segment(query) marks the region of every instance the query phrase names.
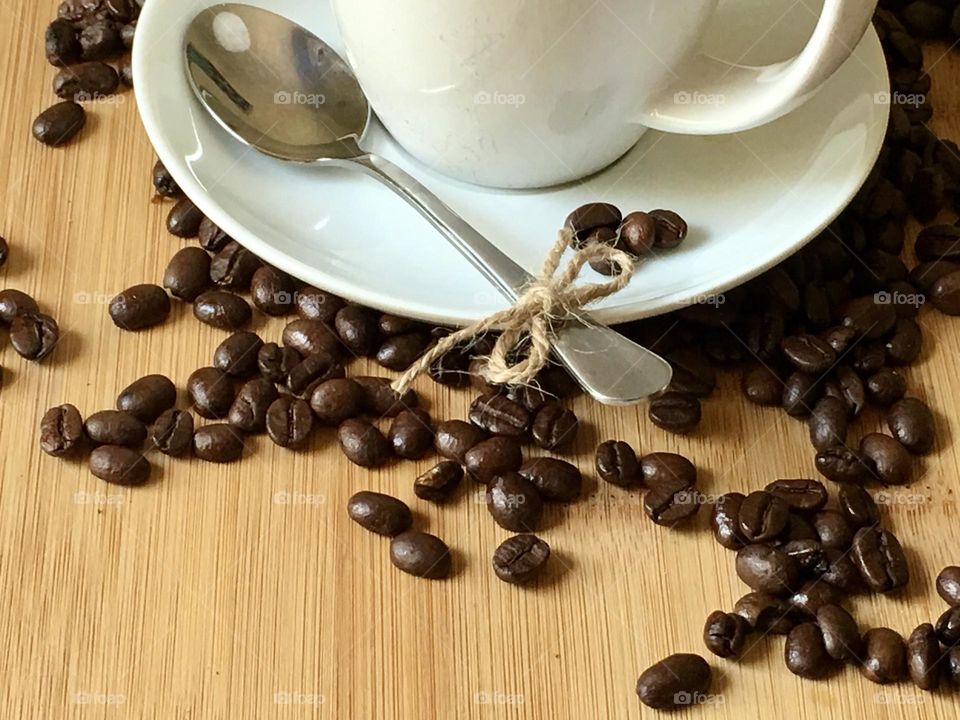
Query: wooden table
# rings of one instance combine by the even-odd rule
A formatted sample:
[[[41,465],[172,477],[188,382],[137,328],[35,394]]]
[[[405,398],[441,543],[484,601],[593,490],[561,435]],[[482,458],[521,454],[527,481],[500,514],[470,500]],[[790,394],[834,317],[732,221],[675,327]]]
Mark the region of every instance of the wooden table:
[[[535,589],[516,589],[497,580],[488,565],[492,550],[509,534],[495,526],[471,486],[443,510],[414,498],[411,481],[432,459],[371,472],[349,465],[336,448],[333,432],[318,432],[308,450],[295,454],[256,437],[245,460],[229,467],[153,456],[155,481],[135,490],[109,486],[93,477],[83,463],[48,458],[37,449],[39,416],[50,405],[71,401],[86,413],[111,407],[121,386],[148,372],[166,373],[181,386],[192,369],[207,364],[224,333],[199,325],[179,303],[165,326],[140,334],[119,332],[107,317],[106,303],[118,290],[139,282],[159,280],[168,257],[182,244],[163,229],[169,204],[152,202],[149,174],[154,158],[129,92],[93,108],[81,141],[59,151],[43,147],[29,138],[31,119],[51,102],[52,68],[43,61],[42,32],[57,3],[4,0],[0,5],[0,139],[0,231],[12,244],[0,286],[23,288],[59,320],[65,334],[54,356],[42,364],[25,362],[3,343],[4,386],[0,398],[0,705],[3,718],[491,718],[587,719],[650,716],[633,694],[639,671],[675,651],[705,652],[700,638],[704,617],[715,608],[730,608],[745,589],[734,574],[732,554],[715,544],[704,512],[689,532],[656,528],[642,513],[640,495],[589,482],[589,496],[572,507],[550,507],[543,536],[556,551],[549,576]],[[943,565],[958,562],[958,456],[953,422],[960,400],[960,323],[926,311],[924,355],[910,374],[912,391],[928,400],[939,414],[941,451],[925,459],[917,483],[886,516],[907,546],[914,580],[904,595],[858,599],[855,610],[864,625],[887,624],[905,633],[943,611],[931,581]],[[775,478],[814,475],[805,426],[777,411],[757,409],[741,399],[732,373],[705,406],[705,422],[698,433],[682,439],[652,428],[642,409],[611,410],[581,399],[574,405],[585,426],[578,443],[578,463],[587,471],[599,440],[620,437],[640,448],[679,451],[697,460],[705,493],[758,489]],[[784,669],[781,638],[766,638],[739,665],[710,657],[718,677],[715,703],[690,714],[717,718],[958,717],[957,696],[920,694],[908,685],[881,689],[850,669],[825,682],[801,681]],[[388,541],[359,529],[343,511],[349,494],[367,488],[395,494],[415,507],[418,526],[442,536],[456,551],[456,576],[444,582],[421,581],[398,572],[388,563]],[[960,52],[930,48],[940,131],[960,140]],[[471,393],[442,389],[426,379],[418,385],[435,418],[464,417]],[[284,323],[259,319],[255,328],[273,340]],[[864,432],[879,424],[873,415],[863,422]]]

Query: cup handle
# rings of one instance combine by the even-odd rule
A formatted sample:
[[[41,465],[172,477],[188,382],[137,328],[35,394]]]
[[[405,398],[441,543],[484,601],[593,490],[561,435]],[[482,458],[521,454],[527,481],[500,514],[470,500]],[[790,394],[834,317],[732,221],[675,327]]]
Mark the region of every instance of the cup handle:
[[[826,0],[822,13],[811,38],[802,52],[790,61],[762,67],[750,67],[722,62],[702,54],[694,56],[675,71],[676,79],[669,88],[655,96],[651,105],[636,121],[649,128],[675,133],[699,135],[733,133],[753,128],[783,116],[804,102],[848,59],[862,38],[872,19],[878,0]]]

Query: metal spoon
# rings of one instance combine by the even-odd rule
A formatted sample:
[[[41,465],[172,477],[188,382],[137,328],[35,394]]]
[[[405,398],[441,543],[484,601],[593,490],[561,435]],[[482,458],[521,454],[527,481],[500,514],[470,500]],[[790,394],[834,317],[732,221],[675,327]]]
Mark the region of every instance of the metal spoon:
[[[270,156],[289,161],[363,169],[409,202],[507,298],[514,301],[533,277],[493,245],[449,207],[406,172],[382,158],[364,151],[360,143],[372,117],[369,104],[350,67],[322,40],[286,18],[257,7],[232,3],[212,6],[197,15],[186,31],[184,48],[189,80],[198,98],[219,123],[242,142]],[[587,313],[579,313],[556,329],[553,345],[555,353],[584,390],[600,402],[612,405],[633,404],[665,388],[672,377],[671,365],[658,356],[590,318]]]

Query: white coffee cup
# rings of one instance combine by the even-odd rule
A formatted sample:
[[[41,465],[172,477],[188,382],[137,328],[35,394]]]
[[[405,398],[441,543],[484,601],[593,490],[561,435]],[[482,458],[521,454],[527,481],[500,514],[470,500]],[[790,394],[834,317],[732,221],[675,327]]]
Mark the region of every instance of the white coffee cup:
[[[729,65],[700,54],[699,46],[718,0],[332,0],[348,56],[378,116],[399,143],[420,160],[450,176],[481,185],[518,188],[541,187],[575,180],[607,166],[628,151],[648,128],[687,134],[717,134],[741,131],[772,121],[798,106],[841,66],[861,39],[871,19],[877,0],[826,0],[820,19],[805,49],[791,61],[761,68]]]

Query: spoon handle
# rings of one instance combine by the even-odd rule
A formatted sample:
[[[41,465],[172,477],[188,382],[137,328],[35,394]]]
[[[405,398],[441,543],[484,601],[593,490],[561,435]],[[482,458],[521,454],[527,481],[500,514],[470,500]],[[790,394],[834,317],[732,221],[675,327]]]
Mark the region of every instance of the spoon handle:
[[[610,405],[634,404],[663,389],[669,384],[672,374],[671,366],[657,355],[609,328],[594,321],[587,313],[578,312],[558,329],[552,342],[555,353],[581,387],[599,402]],[[353,162],[409,202],[495,286],[511,301],[515,301],[533,276],[499,250],[466,221],[417,180],[388,160],[371,154],[355,157]]]

